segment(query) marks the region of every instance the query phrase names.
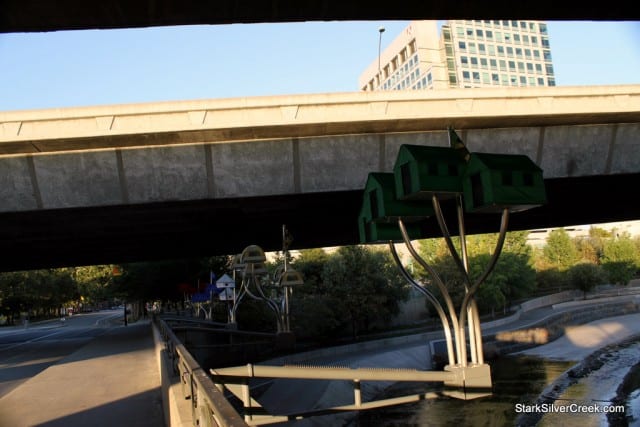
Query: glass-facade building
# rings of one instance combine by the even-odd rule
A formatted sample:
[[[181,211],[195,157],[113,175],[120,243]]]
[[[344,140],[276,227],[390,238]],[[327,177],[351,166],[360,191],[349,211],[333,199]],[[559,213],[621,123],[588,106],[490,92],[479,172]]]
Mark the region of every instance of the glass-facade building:
[[[359,86],[362,91],[385,90],[408,90],[513,86],[555,86],[555,81],[547,25],[540,21],[504,20],[449,20],[438,29],[437,21],[413,21],[390,44],[360,76]]]

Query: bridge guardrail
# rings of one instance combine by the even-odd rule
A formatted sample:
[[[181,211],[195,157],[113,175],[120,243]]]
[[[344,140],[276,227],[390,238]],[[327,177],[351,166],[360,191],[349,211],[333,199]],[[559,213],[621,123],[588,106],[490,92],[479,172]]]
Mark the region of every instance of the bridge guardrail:
[[[184,346],[177,338],[165,321],[156,316],[154,323],[164,341],[166,351],[173,369],[171,374],[179,379],[184,399],[190,401],[192,417],[192,424],[196,426],[219,427],[247,427],[248,425],[228,401],[223,394],[214,384],[210,378]]]

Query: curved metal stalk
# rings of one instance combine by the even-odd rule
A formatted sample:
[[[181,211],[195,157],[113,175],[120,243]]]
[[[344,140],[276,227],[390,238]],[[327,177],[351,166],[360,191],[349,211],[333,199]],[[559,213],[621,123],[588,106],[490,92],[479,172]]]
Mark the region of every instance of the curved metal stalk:
[[[399,218],[398,223],[405,245],[414,259],[430,274],[440,291],[445,301],[454,330],[456,344],[456,353],[458,358],[458,362],[461,363],[464,361],[463,356],[464,355],[463,350],[464,345],[460,345],[461,339],[458,318],[450,296],[442,280],[437,273],[415,250],[412,245],[408,234],[404,225],[403,221]]]
[[[479,317],[477,311],[477,305],[474,300],[468,311],[468,326],[469,340],[471,356],[471,360],[473,364],[477,364],[482,357],[482,344],[479,325]],[[461,195],[456,196],[457,208],[457,215],[459,235],[463,268],[466,279],[465,284],[465,292],[469,292],[470,282],[468,253],[467,249],[466,234],[464,219],[463,201]]]
[[[432,202],[438,223],[450,253],[459,270],[462,274],[465,282],[465,290],[468,295],[471,282],[468,272],[468,266],[465,261],[466,259],[466,243],[461,235],[461,239],[463,250],[463,259],[461,259],[454,245],[449,231],[445,221],[438,197],[434,194],[432,197]],[[465,326],[466,316],[461,315],[460,319],[458,335],[460,338],[460,344],[458,350],[461,356],[460,362],[463,367],[467,365],[467,359],[466,336]],[[473,337],[474,329],[470,323],[470,349],[472,353],[472,359],[476,359],[475,339]],[[460,211],[458,211],[458,217],[460,220]]]
[[[454,245],[443,215],[439,200],[436,195],[432,195],[432,202],[437,220],[442,233],[448,248],[454,260],[458,267],[465,276],[466,280],[469,284],[471,283],[463,262]]]
[[[460,321],[463,325],[466,318],[468,307],[479,287],[481,283],[483,283],[494,268],[497,262],[505,241],[507,228],[508,224],[509,212],[507,208],[503,209],[499,236],[496,246],[489,263],[480,277],[474,283],[470,290],[465,294],[460,311]]]
[[[422,293],[435,308],[439,316],[443,326],[447,348],[447,350],[449,365],[455,365],[455,359],[450,325],[446,315],[440,303],[434,295],[430,291],[413,279],[409,273],[406,270],[402,264],[397,253],[394,243],[390,240],[389,244],[391,253],[396,264],[405,280],[411,284],[416,289]]]
[[[256,277],[253,275],[254,284],[260,295],[259,299],[261,299],[273,310],[276,315],[278,332],[283,331],[282,316],[277,303],[265,295]]]

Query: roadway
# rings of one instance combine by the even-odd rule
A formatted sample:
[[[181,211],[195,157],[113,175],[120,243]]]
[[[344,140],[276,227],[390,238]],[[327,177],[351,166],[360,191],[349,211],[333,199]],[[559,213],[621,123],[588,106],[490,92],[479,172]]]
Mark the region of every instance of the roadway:
[[[0,328],[0,398],[25,382],[72,353],[121,322],[122,318],[122,310],[82,314],[66,317],[64,321],[58,319],[34,324],[27,328],[21,327],[10,327]]]

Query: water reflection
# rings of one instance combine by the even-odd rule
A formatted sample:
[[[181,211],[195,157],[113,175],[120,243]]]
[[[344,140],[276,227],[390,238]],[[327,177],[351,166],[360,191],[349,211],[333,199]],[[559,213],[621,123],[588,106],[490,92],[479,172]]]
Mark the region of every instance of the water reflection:
[[[574,364],[571,362],[547,361],[542,359],[522,356],[501,358],[491,363],[494,393],[491,397],[470,401],[463,401],[452,399],[439,399],[360,413],[352,426],[403,426],[438,427],[442,426],[461,427],[467,426],[472,427],[483,426],[488,427],[513,426],[518,415],[515,411],[516,404],[533,404],[546,386]],[[388,390],[384,397],[392,397],[424,391],[425,386],[417,384],[397,384]],[[437,389],[436,385],[431,389]]]

